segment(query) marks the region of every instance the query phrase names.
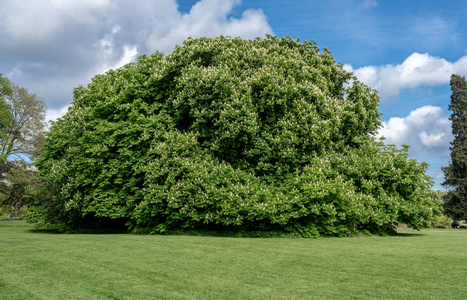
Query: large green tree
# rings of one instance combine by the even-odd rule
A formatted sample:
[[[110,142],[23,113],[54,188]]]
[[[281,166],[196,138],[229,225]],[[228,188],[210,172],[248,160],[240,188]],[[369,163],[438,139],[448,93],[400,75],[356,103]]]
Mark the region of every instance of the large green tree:
[[[451,143],[451,161],[449,165],[443,168],[445,179],[443,185],[449,189],[448,193],[443,197],[445,213],[452,218],[458,220],[467,219],[467,83],[465,77],[454,74],[451,77],[450,83],[452,92],[451,97],[451,102],[448,109],[453,112],[450,117],[452,124],[452,132],[454,139]]]
[[[45,124],[45,103],[42,98],[24,88],[13,83],[0,75],[0,194],[2,194],[0,205],[4,206],[7,205],[16,216],[25,205],[23,197],[25,194],[25,187],[32,182],[34,170],[30,164],[38,155],[44,139],[43,133]]]
[[[38,154],[43,142],[44,138],[43,132],[45,127],[45,101],[34,93],[30,93],[27,89],[11,83],[9,93],[5,95],[0,107],[2,110],[2,125],[0,139],[0,174],[6,171],[6,167],[8,159],[33,160]]]
[[[10,123],[12,119],[10,108],[6,101],[5,97],[7,97],[11,95],[13,91],[12,90],[10,81],[7,78],[3,77],[1,73],[0,74],[0,139],[3,137],[7,130],[10,125]]]
[[[406,223],[416,228],[427,226],[440,210],[435,193],[430,190],[432,182],[425,174],[427,165],[408,159],[407,148],[399,149],[375,140],[374,135],[381,124],[378,110],[379,98],[376,92],[358,81],[337,62],[326,48],[322,53],[314,43],[270,36],[251,40],[226,37],[190,39],[165,57],[160,53],[140,57],[137,62],[95,77],[88,86],[75,88],[73,102],[67,114],[52,125],[41,155],[37,162],[43,187],[36,192],[30,203],[31,213],[45,222],[63,225],[68,230],[76,230],[94,226],[123,224],[135,232],[164,232],[183,229],[229,230],[262,234],[288,234],[304,236],[331,235],[351,235],[363,230],[375,233],[385,233],[391,230],[390,224]]]

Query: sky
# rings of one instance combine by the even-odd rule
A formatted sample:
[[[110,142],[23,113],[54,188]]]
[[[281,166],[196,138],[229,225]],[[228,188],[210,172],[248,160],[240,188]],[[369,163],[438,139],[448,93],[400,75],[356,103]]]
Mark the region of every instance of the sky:
[[[169,55],[176,45],[181,45],[187,37],[213,37],[221,35],[246,38],[263,37],[268,34],[298,38],[302,41],[314,40],[321,49],[326,47],[332,52],[336,61],[344,63],[345,69],[354,72],[357,78],[379,92],[383,126],[377,134],[385,137],[387,143],[410,146],[409,157],[429,163],[428,173],[435,181],[434,189],[444,190],[441,184],[444,178],[441,166],[447,166],[450,160],[449,146],[452,139],[448,108],[451,93],[449,84],[450,74],[467,75],[467,1],[397,0],[286,0],[61,0],[0,0],[0,72],[15,83],[44,98],[48,108],[47,119],[54,120],[64,114],[73,99],[73,88],[90,82],[92,77],[135,60],[139,55],[160,52]]]

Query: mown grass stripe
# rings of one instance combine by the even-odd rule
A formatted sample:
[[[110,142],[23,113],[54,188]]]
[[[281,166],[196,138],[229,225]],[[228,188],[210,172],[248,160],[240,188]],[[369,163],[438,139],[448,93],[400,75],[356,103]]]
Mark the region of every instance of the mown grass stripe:
[[[391,237],[323,238],[313,239],[267,239],[116,234],[93,235],[89,234],[57,234],[37,231],[20,221],[0,222],[0,299],[337,299],[463,299],[467,293],[467,288],[463,281],[467,274],[467,254],[465,250],[467,230],[423,230],[419,232],[408,229],[399,229],[399,235]]]

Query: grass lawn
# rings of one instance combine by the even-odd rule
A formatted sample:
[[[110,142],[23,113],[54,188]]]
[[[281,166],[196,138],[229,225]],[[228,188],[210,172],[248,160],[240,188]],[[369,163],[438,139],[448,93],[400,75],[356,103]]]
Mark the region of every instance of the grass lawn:
[[[88,234],[56,234],[51,232],[37,231],[22,221],[0,221],[0,299],[279,299],[467,299],[467,230],[456,230],[446,229],[415,231],[408,229],[399,229],[399,235],[390,237],[325,238],[311,239],[265,239],[115,234],[94,235]]]

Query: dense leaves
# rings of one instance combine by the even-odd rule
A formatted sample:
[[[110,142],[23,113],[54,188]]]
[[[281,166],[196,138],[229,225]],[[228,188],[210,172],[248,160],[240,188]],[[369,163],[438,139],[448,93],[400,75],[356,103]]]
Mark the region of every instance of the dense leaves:
[[[20,217],[27,208],[25,196],[27,195],[27,187],[35,184],[36,180],[36,171],[30,164],[20,160],[16,160],[7,162],[7,170],[4,175],[2,184],[0,184],[0,210],[8,216]]]
[[[9,215],[18,216],[23,212],[26,205],[23,196],[26,194],[25,187],[33,182],[35,169],[30,164],[33,159],[37,156],[44,140],[43,129],[44,131],[45,105],[43,100],[35,94],[30,92],[25,88],[19,86],[11,82],[0,74],[0,210]]]
[[[444,205],[445,213],[454,219],[460,220],[467,219],[467,82],[465,77],[453,74],[450,83],[452,92],[451,97],[451,102],[448,109],[452,111],[450,118],[452,125],[452,132],[455,138],[451,143],[451,161],[449,165],[443,169],[445,176],[444,186],[450,189],[448,193],[443,198],[445,202]]]
[[[358,81],[341,64],[337,64],[329,51],[320,52],[314,43],[270,36],[264,39],[214,38],[190,39],[165,57],[158,53],[140,57],[137,62],[95,77],[88,86],[75,88],[74,101],[67,114],[52,125],[41,158],[37,162],[43,186],[30,201],[31,211],[45,222],[62,224],[70,231],[114,222],[120,226],[123,222],[134,232],[150,232],[155,233],[194,229],[258,232],[263,235],[282,233],[308,237],[323,235],[347,236],[365,230],[372,233],[388,233],[391,229],[390,224],[407,223],[416,228],[427,226],[439,211],[436,195],[430,191],[432,182],[425,174],[427,166],[408,159],[406,149],[399,150],[375,141],[373,136],[380,125],[379,100],[377,93]]]

